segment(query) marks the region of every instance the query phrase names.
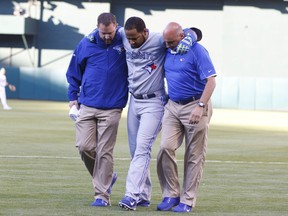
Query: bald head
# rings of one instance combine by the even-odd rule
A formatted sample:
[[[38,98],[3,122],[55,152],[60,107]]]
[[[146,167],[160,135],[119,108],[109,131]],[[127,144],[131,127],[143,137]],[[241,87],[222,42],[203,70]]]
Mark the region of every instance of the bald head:
[[[184,33],[182,28],[178,23],[174,22],[170,22],[166,27],[163,32],[163,38],[166,44],[167,49],[168,48],[170,48],[173,50],[176,48],[180,40],[181,41],[184,37]]]
[[[165,28],[163,32],[163,36],[174,36],[181,33],[182,32],[183,32],[182,28],[178,23],[174,22],[170,22]]]

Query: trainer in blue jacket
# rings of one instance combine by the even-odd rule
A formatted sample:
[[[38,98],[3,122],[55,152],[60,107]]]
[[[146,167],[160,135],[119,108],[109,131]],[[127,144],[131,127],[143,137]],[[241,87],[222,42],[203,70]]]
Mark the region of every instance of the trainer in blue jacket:
[[[76,134],[76,146],[78,146],[81,158],[92,177],[92,181],[95,192],[95,201],[90,205],[95,206],[110,206],[110,200],[111,188],[117,178],[117,174],[113,172],[113,151],[115,144],[119,122],[121,116],[122,110],[126,105],[128,98],[128,74],[126,62],[126,54],[122,43],[122,39],[119,32],[115,16],[110,13],[103,13],[99,15],[97,29],[87,36],[83,38],[77,46],[74,52],[66,74],[67,80],[69,84],[68,91],[69,105],[71,109],[74,105],[79,110],[77,118],[75,122]]]

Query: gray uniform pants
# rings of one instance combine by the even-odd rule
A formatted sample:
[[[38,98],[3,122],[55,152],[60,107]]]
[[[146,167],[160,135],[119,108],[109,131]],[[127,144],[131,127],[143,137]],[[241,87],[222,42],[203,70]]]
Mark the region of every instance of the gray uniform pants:
[[[129,105],[127,122],[129,145],[131,160],[127,176],[126,183],[126,190],[125,195],[131,197],[136,200],[146,200],[150,201],[151,195],[151,190],[150,165],[152,145],[153,145],[158,134],[161,129],[161,125],[162,119],[164,112],[164,106],[166,102],[166,96],[147,99],[136,99],[131,96]]]
[[[199,123],[194,125],[189,123],[189,117],[193,109],[197,106],[197,101],[191,102],[185,105],[180,105],[170,100],[169,100],[165,108],[162,126],[162,134],[160,148],[157,158],[157,171],[163,197],[180,197],[180,202],[191,206],[195,206],[197,192],[202,175],[205,158],[208,139],[208,131],[209,123],[212,113],[212,106],[210,101],[203,110],[203,115]],[[181,194],[180,192],[180,187],[178,179],[178,171],[175,153],[182,143],[185,136],[185,146],[184,167],[183,186]]]
[[[79,147],[79,151],[82,159],[87,169],[92,177],[92,182],[95,192],[95,199],[99,198],[109,202],[109,195],[107,192],[112,180],[113,168],[113,152],[116,140],[119,122],[121,115],[123,109],[118,109],[104,110],[93,108],[82,105],[81,104],[80,115],[75,123],[76,129],[76,142]]]

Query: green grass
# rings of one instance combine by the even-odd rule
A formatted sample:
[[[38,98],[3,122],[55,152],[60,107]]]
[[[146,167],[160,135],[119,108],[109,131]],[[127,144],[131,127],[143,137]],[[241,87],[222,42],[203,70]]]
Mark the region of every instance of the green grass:
[[[156,172],[156,156],[159,149],[159,136],[152,150],[152,158],[151,171],[153,186],[152,202],[149,208],[140,207],[134,212],[125,212],[116,205],[125,193],[125,180],[129,164],[129,155],[126,132],[126,119],[124,113],[121,122],[116,146],[114,151],[115,161],[114,167],[119,176],[111,195],[112,206],[107,208],[98,208],[89,206],[93,199],[93,193],[91,179],[82,162],[74,145],[75,135],[73,122],[68,118],[68,103],[60,102],[8,100],[9,104],[13,109],[9,111],[0,110],[0,215],[23,215],[27,216],[56,215],[146,215],[176,215],[171,212],[155,212],[156,206],[161,200],[161,193]],[[241,216],[245,215],[278,216],[287,215],[288,209],[288,112],[256,112],[215,109],[211,122],[207,158],[197,200],[197,205],[193,210],[192,215],[207,216]],[[180,180],[182,180],[183,156],[183,146],[178,152]]]

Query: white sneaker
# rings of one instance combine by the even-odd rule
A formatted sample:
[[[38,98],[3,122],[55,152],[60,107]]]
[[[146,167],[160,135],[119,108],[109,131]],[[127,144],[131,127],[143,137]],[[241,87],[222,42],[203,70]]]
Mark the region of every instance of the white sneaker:
[[[74,121],[76,121],[79,115],[79,111],[74,104],[70,109],[69,113],[69,117]]]
[[[12,108],[8,106],[3,108],[5,110],[11,110]]]

